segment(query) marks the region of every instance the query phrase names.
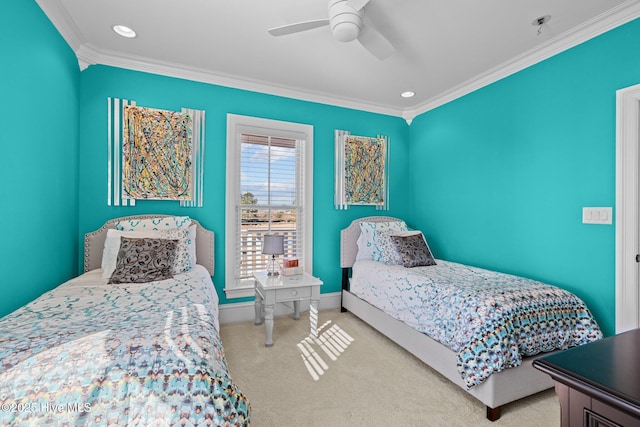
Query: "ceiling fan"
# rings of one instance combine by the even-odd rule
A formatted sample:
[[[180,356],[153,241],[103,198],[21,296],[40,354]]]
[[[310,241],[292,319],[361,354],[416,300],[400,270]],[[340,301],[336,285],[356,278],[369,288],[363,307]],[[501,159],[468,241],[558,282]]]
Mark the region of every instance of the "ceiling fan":
[[[381,60],[385,59],[394,53],[395,49],[385,37],[368,24],[364,24],[364,8],[371,0],[329,0],[328,7],[328,19],[311,20],[285,25],[267,30],[271,35],[276,36],[286,35],[304,31],[324,26],[329,26],[335,39],[342,42],[349,42],[357,39],[368,51]]]

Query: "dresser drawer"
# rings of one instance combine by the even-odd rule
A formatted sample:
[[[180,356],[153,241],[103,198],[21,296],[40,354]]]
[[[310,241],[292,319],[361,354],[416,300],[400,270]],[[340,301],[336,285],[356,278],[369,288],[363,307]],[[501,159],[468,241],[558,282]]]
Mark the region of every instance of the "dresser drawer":
[[[303,298],[310,298],[311,294],[311,287],[301,287],[303,288],[298,288],[282,289],[276,290],[276,301],[280,301],[295,300]]]

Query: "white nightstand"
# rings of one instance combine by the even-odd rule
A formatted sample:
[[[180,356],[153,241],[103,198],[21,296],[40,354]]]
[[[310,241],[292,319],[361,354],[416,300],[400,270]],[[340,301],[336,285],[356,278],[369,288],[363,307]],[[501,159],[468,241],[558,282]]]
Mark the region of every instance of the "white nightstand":
[[[294,319],[298,320],[300,316],[299,309],[299,301],[307,298],[310,302],[311,311],[317,313],[320,294],[320,287],[323,283],[321,280],[309,274],[305,273],[301,275],[289,276],[269,276],[263,271],[254,273],[255,291],[255,324],[260,325],[264,319],[266,328],[266,335],[265,346],[269,347],[273,345],[272,339],[274,322],[274,308],[276,303],[289,302],[294,302]],[[311,326],[313,330],[315,322],[311,321]]]

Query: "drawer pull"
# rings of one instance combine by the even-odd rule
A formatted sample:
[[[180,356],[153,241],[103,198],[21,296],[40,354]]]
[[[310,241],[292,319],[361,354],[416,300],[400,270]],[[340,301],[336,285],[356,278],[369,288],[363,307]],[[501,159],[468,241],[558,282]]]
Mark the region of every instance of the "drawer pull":
[[[297,290],[292,290],[291,293],[292,296],[296,296],[298,294]]]

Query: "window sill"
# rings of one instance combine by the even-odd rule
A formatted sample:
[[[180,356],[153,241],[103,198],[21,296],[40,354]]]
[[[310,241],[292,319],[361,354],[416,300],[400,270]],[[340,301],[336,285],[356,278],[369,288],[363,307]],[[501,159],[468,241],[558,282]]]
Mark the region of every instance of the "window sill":
[[[225,288],[224,290],[227,299],[233,299],[238,298],[251,297],[255,296],[255,289],[253,285],[249,286],[245,286],[232,288]]]

